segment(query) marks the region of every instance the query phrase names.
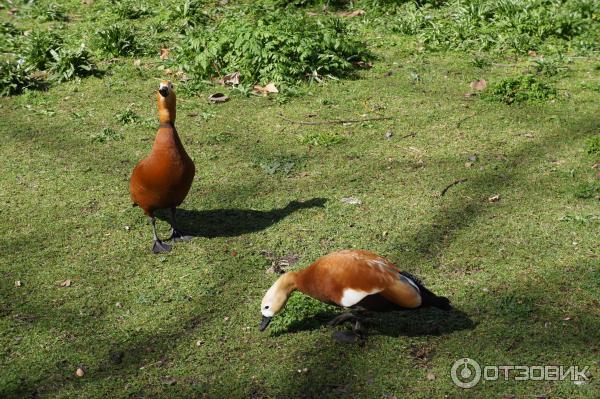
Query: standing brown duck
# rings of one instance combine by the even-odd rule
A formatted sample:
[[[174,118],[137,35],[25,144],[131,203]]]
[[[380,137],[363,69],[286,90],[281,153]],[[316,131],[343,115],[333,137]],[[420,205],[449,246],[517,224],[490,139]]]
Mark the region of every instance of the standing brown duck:
[[[188,241],[191,237],[183,234],[177,229],[175,216],[176,208],[184,201],[191,187],[195,173],[195,165],[186,152],[175,128],[176,110],[176,95],[173,89],[173,84],[169,81],[161,81],[157,94],[157,101],[160,125],[150,154],[138,163],[134,169],[130,181],[130,188],[131,198],[134,204],[140,206],[151,221],[153,232],[153,253],[159,253],[171,251],[171,246],[157,238],[154,212],[159,209],[170,209],[172,218],[172,233],[170,239],[177,241]]]

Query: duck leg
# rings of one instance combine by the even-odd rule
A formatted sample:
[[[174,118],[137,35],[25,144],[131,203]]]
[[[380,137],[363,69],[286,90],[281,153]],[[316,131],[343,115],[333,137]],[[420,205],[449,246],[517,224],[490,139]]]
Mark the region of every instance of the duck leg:
[[[179,230],[176,226],[177,226],[176,219],[176,208],[171,208],[171,214],[172,226],[171,224],[172,229],[171,236],[169,239],[170,241],[171,239],[176,242],[181,241],[188,241],[192,239],[194,237],[191,235],[187,235]]]
[[[361,317],[351,313],[344,313],[339,315],[329,322],[328,325],[333,326],[341,324],[345,322],[350,321],[352,326],[352,332],[346,331],[334,331],[333,335],[332,335],[334,339],[340,342],[347,343],[352,343],[358,340],[364,343],[366,336],[366,329],[364,326],[365,319]]]
[[[159,239],[156,232],[156,220],[154,216],[150,217],[150,221],[152,225],[153,235],[153,246],[152,250],[154,254],[170,252],[172,248],[171,245],[167,244]]]
[[[327,323],[331,326],[336,326],[343,323],[347,321],[353,321],[357,322],[364,321],[364,319],[363,318],[352,313],[342,313]]]

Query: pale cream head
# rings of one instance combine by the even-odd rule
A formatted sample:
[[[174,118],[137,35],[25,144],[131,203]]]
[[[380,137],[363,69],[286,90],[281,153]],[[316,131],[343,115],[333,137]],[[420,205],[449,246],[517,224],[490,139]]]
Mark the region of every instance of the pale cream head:
[[[292,292],[296,289],[295,278],[295,273],[289,272],[280,277],[269,289],[266,293],[261,302],[261,312],[263,316],[260,328],[261,332],[267,327],[273,317],[277,314],[284,308],[287,301]]]

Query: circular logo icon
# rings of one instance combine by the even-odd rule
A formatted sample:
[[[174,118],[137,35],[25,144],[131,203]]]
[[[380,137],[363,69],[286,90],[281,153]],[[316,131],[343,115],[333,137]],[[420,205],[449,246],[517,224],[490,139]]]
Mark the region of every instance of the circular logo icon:
[[[462,358],[455,361],[451,369],[451,377],[454,384],[461,388],[468,389],[477,385],[481,378],[481,367],[475,360],[468,358]]]

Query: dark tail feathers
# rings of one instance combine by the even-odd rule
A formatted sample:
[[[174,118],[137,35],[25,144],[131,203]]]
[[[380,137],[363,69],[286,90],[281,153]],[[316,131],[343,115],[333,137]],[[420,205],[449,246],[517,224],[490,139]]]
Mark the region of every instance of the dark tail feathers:
[[[426,288],[420,280],[411,274],[403,271],[400,274],[414,282],[420,290],[422,301],[422,307],[433,306],[443,310],[450,311],[452,307],[449,299],[445,297],[439,296],[436,295]]]

